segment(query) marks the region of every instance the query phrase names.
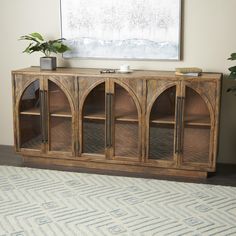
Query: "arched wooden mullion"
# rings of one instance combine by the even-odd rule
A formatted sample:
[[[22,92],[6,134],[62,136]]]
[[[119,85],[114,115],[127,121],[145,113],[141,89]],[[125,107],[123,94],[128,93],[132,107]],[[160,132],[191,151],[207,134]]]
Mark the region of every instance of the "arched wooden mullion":
[[[72,98],[72,95],[63,84],[59,83],[58,82],[58,81],[52,78],[49,78],[51,79],[47,79],[57,85],[66,96],[66,97],[68,100],[70,106],[71,114],[73,114],[75,110],[75,106]]]
[[[188,85],[186,85],[186,89],[188,87],[192,89],[194,91],[200,96],[198,97],[201,97],[206,105],[206,106],[208,109],[210,117],[211,125],[211,126],[213,125],[212,122],[214,119],[213,120],[214,114],[214,110],[211,103],[210,102],[208,97],[204,94],[202,92],[200,89],[194,88],[192,86]]]
[[[92,90],[98,86],[103,83],[105,83],[105,80],[101,80],[103,81],[98,81],[94,83],[87,89],[86,90],[86,91],[83,96],[83,97],[80,98],[79,105],[79,117],[81,120],[83,111],[84,104],[88,96]]]
[[[153,97],[150,102],[149,106],[147,108],[147,123],[151,122],[150,121],[150,117],[153,106],[158,98],[167,90],[173,87],[174,87],[178,86],[175,84],[171,84],[167,86],[162,88],[163,89],[158,90],[159,92],[154,96]]]
[[[130,95],[132,98],[136,106],[136,108],[138,112],[138,117],[141,117],[141,106],[135,93],[132,88],[129,87],[124,83],[116,79],[114,79],[114,82],[118,84],[126,90],[129,95],[130,93]]]
[[[25,84],[24,88],[23,88],[21,93],[20,93],[16,99],[16,103],[17,111],[18,112],[17,117],[19,116],[20,110],[20,105],[22,104],[20,104],[22,100],[23,95],[24,97],[25,92],[31,85],[32,84],[36,81],[38,80],[40,84],[40,79],[38,78],[31,80],[26,83]],[[39,88],[40,90],[40,85]]]

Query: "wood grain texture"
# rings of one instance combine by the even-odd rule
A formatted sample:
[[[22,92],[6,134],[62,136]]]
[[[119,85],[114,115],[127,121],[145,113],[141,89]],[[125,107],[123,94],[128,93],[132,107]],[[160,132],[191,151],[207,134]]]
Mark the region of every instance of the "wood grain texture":
[[[178,175],[182,176],[203,177],[210,171],[215,171],[215,166],[217,151],[221,74],[215,73],[204,73],[199,77],[190,77],[176,76],[174,72],[158,71],[137,71],[127,74],[116,73],[112,74],[100,74],[100,69],[59,68],[55,71],[42,71],[37,67],[12,71],[12,80],[14,119],[14,135],[16,150],[23,155],[26,162],[37,162],[47,164],[56,164],[89,168],[112,169],[119,171],[136,172],[149,172],[153,174]],[[46,93],[46,102],[42,108],[48,118],[41,124],[47,128],[49,140],[42,143],[39,122],[35,126],[33,120],[38,120],[41,116],[39,110],[30,105],[31,101],[24,102],[25,109],[20,109],[22,102],[22,96],[29,85],[38,79],[40,89]],[[105,94],[111,94],[112,99],[108,105]],[[107,137],[111,142],[111,146],[106,146]],[[33,128],[26,127],[29,120]],[[111,134],[107,135],[107,130],[111,130]]]

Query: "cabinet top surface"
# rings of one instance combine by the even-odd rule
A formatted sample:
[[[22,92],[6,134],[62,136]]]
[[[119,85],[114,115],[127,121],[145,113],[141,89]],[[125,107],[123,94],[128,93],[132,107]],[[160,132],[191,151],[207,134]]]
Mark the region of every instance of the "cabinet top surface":
[[[189,80],[196,79],[221,79],[222,74],[220,73],[202,73],[202,75],[197,77],[181,76],[179,76],[175,75],[174,71],[167,71],[145,70],[134,70],[133,72],[129,73],[105,73],[101,74],[100,72],[102,69],[79,68],[71,68],[67,67],[67,68],[60,67],[53,71],[42,70],[41,71],[39,67],[28,67],[30,68],[26,68],[12,71],[13,74],[26,74],[50,76],[70,76],[93,77],[116,78],[146,78],[151,79],[153,76],[153,80],[154,78],[185,79]]]

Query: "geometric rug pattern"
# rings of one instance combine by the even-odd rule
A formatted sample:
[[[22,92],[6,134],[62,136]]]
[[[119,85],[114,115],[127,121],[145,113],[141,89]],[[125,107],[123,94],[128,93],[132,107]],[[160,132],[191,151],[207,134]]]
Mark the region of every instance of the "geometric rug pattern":
[[[176,182],[161,180],[113,176],[70,172],[4,166],[0,166],[0,236],[114,236],[145,236],[158,235],[178,236],[187,235],[192,236],[207,235],[236,235],[236,188],[232,187]]]

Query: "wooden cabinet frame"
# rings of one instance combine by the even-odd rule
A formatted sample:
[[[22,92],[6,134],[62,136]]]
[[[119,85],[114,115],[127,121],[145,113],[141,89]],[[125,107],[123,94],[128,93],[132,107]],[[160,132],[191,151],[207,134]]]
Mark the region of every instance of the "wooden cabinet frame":
[[[13,90],[14,125],[14,135],[16,151],[23,155],[25,163],[31,163],[80,167],[162,175],[171,175],[201,177],[206,177],[208,172],[215,171],[215,166],[217,154],[217,145],[219,114],[220,90],[221,74],[205,73],[198,78],[175,76],[173,72],[145,71],[136,71],[130,74],[100,74],[99,69],[90,69],[62,68],[55,71],[41,71],[36,66],[12,72]],[[31,139],[37,135],[42,137],[41,148],[35,149],[28,148],[23,142]],[[37,87],[32,93],[32,88],[28,89],[37,80]],[[31,111],[25,108],[31,106],[38,112]],[[41,121],[41,132],[38,126],[39,116]],[[36,101],[36,97],[40,102],[40,107]],[[28,123],[33,128],[27,128]]]
[[[63,157],[68,156],[72,157],[75,156],[76,145],[75,144],[76,136],[75,125],[74,127],[76,117],[75,113],[75,106],[69,91],[65,86],[58,81],[58,76],[56,79],[50,76],[44,77],[46,76],[33,77],[25,75],[19,75],[21,76],[16,76],[17,80],[12,84],[15,85],[18,83],[18,86],[21,85],[21,89],[17,93],[14,99],[15,106],[16,108],[14,112],[15,116],[14,118],[14,122],[16,126],[15,132],[16,140],[16,149],[18,152],[25,153],[33,154],[34,153],[49,154],[53,156],[60,154],[59,157]],[[49,99],[49,93],[48,84],[50,81],[60,88],[60,90],[64,93],[68,100],[70,105],[71,115],[61,114],[51,114],[52,117],[64,117],[69,116],[72,120],[72,124],[71,128],[72,132],[71,143],[71,151],[67,152],[60,151],[60,152],[50,150],[51,143],[50,140],[51,132],[49,132],[50,128],[50,124]],[[20,130],[20,120],[19,118],[21,114],[26,115],[37,115],[40,117],[41,141],[41,148],[37,149],[32,148],[22,148],[20,144],[21,143]],[[40,105],[37,112],[31,109],[24,111],[20,111],[20,104],[22,97],[24,93],[30,85],[38,80],[39,86],[39,99]],[[62,79],[67,80],[67,77],[63,77]],[[17,88],[13,87],[16,92]]]

